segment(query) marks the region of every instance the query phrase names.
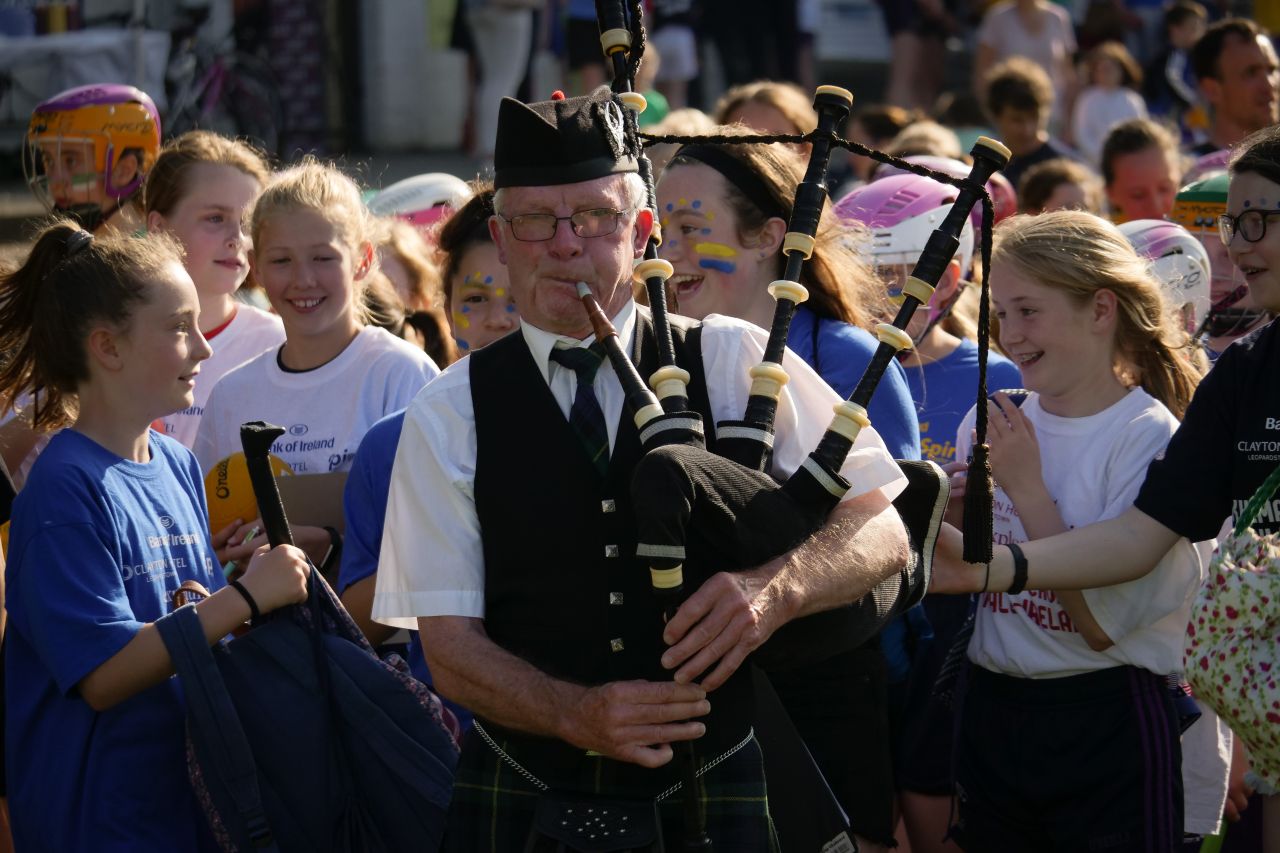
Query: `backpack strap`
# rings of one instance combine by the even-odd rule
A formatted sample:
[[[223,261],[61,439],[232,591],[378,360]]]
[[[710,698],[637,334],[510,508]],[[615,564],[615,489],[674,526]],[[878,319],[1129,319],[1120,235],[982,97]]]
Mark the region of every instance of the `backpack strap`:
[[[185,605],[156,621],[155,625],[168,650],[177,674],[181,679],[188,712],[201,735],[213,741],[209,753],[214,769],[233,798],[240,818],[243,822],[255,847],[268,853],[278,853],[263,807],[253,755],[235,709],[207,641],[194,605]]]

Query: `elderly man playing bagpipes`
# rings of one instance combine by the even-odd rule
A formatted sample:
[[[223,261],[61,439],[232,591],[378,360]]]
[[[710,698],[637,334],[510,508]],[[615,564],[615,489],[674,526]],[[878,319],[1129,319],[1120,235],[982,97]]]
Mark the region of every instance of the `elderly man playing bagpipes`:
[[[675,611],[663,630],[645,563],[638,559],[629,480],[642,451],[638,429],[624,412],[624,387],[599,346],[577,290],[581,281],[618,331],[619,341],[645,376],[659,367],[654,321],[632,298],[632,265],[643,253],[655,224],[639,169],[639,143],[617,97],[603,88],[589,96],[528,104],[503,100],[495,158],[496,212],[490,226],[522,317],[520,330],[455,365],[424,390],[409,409],[393,475],[374,618],[418,628],[438,690],[477,713],[477,725],[464,746],[447,836],[453,850],[524,849],[532,825],[537,836],[553,838],[560,795],[600,795],[602,811],[618,800],[623,823],[679,815],[677,799],[653,803],[682,779],[671,745],[695,740],[703,772],[698,778],[706,831],[719,850],[776,850],[743,661],[790,620],[860,600],[884,581],[905,598],[909,548],[903,525],[890,503],[906,482],[873,429],[862,430],[840,472],[851,487],[823,525],[798,547],[743,572],[711,574]],[[738,321],[715,318],[701,325],[672,322],[677,365],[689,372],[688,403],[708,425],[741,417],[749,369],[763,358],[764,332]],[[802,464],[839,399],[815,373],[793,358],[789,383],[779,392],[771,474],[784,479]],[[637,835],[637,849],[660,849]]]

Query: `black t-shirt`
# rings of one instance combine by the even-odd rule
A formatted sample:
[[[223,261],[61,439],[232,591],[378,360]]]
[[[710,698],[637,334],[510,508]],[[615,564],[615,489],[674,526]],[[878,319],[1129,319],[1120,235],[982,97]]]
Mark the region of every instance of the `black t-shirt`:
[[[1078,159],[1072,151],[1057,140],[1049,139],[1035,150],[1025,155],[1012,157],[1002,172],[1016,190],[1022,177],[1030,167],[1052,159],[1063,158],[1074,160]]]
[[[1280,464],[1280,324],[1274,321],[1228,346],[1199,386],[1182,423],[1163,454],[1150,464],[1146,478],[1135,504],[1137,508],[1179,534],[1195,542],[1215,538],[1226,518],[1235,519],[1265,478]],[[1253,525],[1262,533],[1280,532],[1280,496],[1265,505]]]

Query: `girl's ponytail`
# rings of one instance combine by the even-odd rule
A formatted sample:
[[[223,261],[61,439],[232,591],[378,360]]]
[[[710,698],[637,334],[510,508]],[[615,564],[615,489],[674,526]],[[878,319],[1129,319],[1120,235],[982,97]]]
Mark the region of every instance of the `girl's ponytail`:
[[[6,354],[0,366],[0,406],[7,410],[13,407],[18,397],[32,393],[32,418],[37,428],[61,424],[69,404],[48,374],[48,359],[39,357],[38,352],[43,337],[45,297],[51,285],[49,279],[78,255],[91,248],[93,236],[74,222],[68,220],[56,223],[44,231],[34,245],[25,263],[18,269],[0,279],[0,351]]]
[[[23,266],[0,278],[0,388],[0,406],[10,410],[23,395],[32,397],[31,420],[38,431],[56,429],[71,423],[77,414],[76,389],[89,376],[85,340],[94,323],[106,323],[121,328],[126,327],[136,305],[146,299],[148,285],[169,264],[181,264],[181,253],[172,239],[96,238],[69,219],[55,222],[40,234]]]

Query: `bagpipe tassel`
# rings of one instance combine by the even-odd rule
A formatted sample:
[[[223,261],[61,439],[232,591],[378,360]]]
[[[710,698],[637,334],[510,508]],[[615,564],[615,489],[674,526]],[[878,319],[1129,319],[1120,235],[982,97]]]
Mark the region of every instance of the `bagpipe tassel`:
[[[988,445],[983,443],[974,445],[968,470],[963,509],[963,558],[967,563],[989,563],[992,558],[993,532],[993,484]]]

